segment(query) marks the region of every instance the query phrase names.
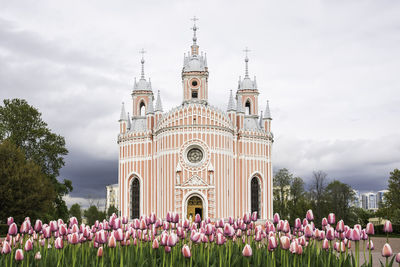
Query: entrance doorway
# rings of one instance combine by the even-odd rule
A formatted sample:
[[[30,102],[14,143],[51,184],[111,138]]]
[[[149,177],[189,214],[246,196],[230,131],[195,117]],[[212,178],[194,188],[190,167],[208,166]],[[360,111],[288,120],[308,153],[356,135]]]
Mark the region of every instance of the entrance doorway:
[[[193,196],[188,199],[187,208],[187,218],[193,221],[194,221],[195,215],[198,213],[203,220],[203,203],[201,198],[197,196]]]

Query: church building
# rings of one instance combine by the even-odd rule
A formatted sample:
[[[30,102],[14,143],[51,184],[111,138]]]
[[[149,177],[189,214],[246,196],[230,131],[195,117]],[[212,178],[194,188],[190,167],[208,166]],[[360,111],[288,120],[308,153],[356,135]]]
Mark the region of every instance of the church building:
[[[153,212],[159,217],[165,218],[168,211],[179,213],[181,218],[194,218],[195,214],[212,219],[243,216],[245,212],[257,211],[260,219],[271,219],[273,210],[271,153],[273,140],[271,129],[271,118],[268,101],[264,103],[266,111],[260,113],[258,99],[259,93],[256,78],[250,78],[248,67],[249,61],[246,50],[244,79],[239,78],[238,88],[233,93],[228,87],[226,91],[228,102],[226,107],[221,109],[211,105],[208,96],[208,85],[209,73],[206,54],[200,53],[196,35],[197,27],[194,18],[193,37],[190,52],[185,56],[182,71],[182,101],[174,108],[164,113],[160,91],[157,91],[156,101],[150,79],[145,77],[143,55],[141,61],[141,74],[139,79],[135,80],[131,94],[132,100],[131,115],[127,113],[123,103],[119,122],[120,126],[118,138],[119,153],[118,174],[119,196],[119,210],[122,216],[126,216],[131,219]]]

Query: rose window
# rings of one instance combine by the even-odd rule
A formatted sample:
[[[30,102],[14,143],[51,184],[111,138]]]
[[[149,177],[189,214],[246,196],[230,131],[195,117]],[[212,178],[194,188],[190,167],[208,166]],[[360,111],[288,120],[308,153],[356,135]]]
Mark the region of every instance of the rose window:
[[[198,148],[193,148],[189,150],[187,154],[187,159],[192,163],[196,163],[200,162],[203,158],[203,151]]]

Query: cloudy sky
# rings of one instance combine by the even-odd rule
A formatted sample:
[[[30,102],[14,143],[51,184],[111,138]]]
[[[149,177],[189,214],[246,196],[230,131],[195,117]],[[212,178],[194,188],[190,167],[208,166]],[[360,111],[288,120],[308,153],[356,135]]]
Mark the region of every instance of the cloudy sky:
[[[61,177],[72,179],[74,188],[68,203],[86,198],[101,198],[105,196],[105,185],[117,182],[117,144],[118,124],[121,102],[127,103],[128,110],[132,108],[130,96],[134,77],[140,75],[140,48],[147,50],[145,68],[146,76],[151,78],[154,90],[160,90],[165,111],[181,103],[181,71],[184,53],[189,50],[192,35],[190,18],[195,15],[199,18],[198,45],[207,55],[210,74],[209,83],[210,103],[225,109],[230,89],[236,90],[238,77],[244,73],[244,47],[249,46],[249,70],[251,75],[256,75],[260,93],[260,108],[264,109],[267,98],[270,102],[275,139],[273,163],[275,170],[285,167],[308,182],[313,170],[324,170],[330,179],[338,179],[362,191],[385,189],[390,170],[400,167],[400,1],[350,1],[213,1],[0,1],[0,98],[24,98],[42,112],[43,117],[53,131],[65,137],[69,151]]]

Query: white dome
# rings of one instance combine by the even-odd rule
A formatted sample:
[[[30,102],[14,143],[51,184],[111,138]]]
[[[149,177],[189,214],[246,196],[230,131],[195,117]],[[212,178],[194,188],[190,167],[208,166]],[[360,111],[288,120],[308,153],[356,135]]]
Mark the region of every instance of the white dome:
[[[203,71],[205,70],[204,65],[200,59],[201,58],[195,57],[191,57],[187,62],[184,67],[184,71],[188,71],[186,72],[193,71]]]

